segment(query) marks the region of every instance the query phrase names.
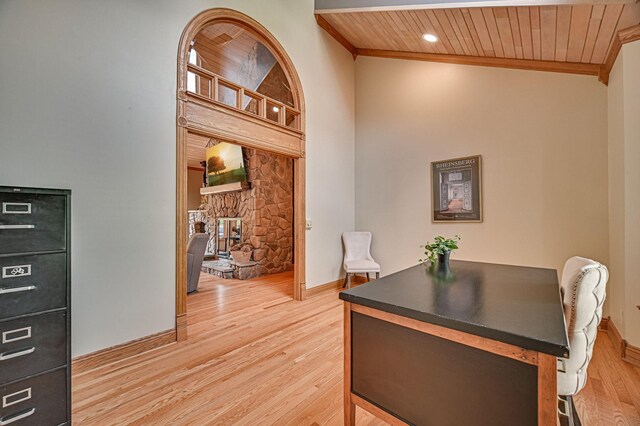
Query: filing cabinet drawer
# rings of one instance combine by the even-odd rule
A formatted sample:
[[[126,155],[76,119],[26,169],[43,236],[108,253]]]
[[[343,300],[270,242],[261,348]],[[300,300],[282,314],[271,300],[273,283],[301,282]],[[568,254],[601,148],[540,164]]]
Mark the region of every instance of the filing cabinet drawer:
[[[67,421],[67,400],[66,377],[66,368],[57,370],[27,379],[0,386],[0,424],[20,426],[34,426],[59,425]]]
[[[61,250],[66,249],[66,197],[59,195],[51,195],[23,193],[12,193],[0,192],[0,254]]]
[[[6,383],[67,364],[66,310],[0,322],[0,383]]]
[[[26,314],[65,307],[67,294],[66,288],[67,260],[65,252],[56,254],[7,257],[0,257],[0,320]]]

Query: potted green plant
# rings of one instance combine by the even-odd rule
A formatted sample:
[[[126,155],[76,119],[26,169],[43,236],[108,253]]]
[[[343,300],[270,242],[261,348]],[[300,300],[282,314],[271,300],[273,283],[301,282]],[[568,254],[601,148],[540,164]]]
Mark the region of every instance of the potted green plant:
[[[423,263],[430,262],[432,266],[436,264],[443,268],[448,269],[450,255],[452,251],[458,249],[458,243],[461,239],[461,237],[455,234],[454,238],[446,238],[442,236],[436,236],[433,243],[430,242],[420,247],[425,249],[425,258],[418,260]]]

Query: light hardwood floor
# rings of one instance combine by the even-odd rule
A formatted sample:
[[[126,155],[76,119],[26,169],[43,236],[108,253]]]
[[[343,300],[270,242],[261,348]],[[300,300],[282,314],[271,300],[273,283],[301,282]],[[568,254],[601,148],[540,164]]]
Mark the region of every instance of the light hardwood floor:
[[[622,360],[615,350],[612,342],[605,332],[599,332],[595,347],[593,358],[588,368],[588,379],[586,387],[574,398],[583,426],[600,425],[606,426],[613,425],[627,426],[626,425],[640,426],[640,369]]]
[[[258,425],[342,425],[342,308],[337,289],[324,291],[302,302],[293,302],[291,292],[292,273],[285,273],[250,281],[221,280],[203,274],[199,292],[188,297],[188,340],[73,376],[73,405],[74,425],[202,425],[235,424]],[[640,371],[615,357],[609,339],[603,333],[597,343],[588,386],[577,401],[585,425],[640,425]],[[358,425],[383,425],[381,421],[358,408]]]

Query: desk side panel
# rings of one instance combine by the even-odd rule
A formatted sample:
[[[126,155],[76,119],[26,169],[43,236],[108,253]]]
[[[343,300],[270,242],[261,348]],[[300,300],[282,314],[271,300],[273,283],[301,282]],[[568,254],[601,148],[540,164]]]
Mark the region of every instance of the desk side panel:
[[[537,397],[538,379],[536,366],[517,361],[357,313],[352,312],[351,322],[352,328],[352,391],[363,398],[410,424],[431,425],[455,425],[472,424],[476,426],[511,426],[515,424],[522,426],[538,426]]]

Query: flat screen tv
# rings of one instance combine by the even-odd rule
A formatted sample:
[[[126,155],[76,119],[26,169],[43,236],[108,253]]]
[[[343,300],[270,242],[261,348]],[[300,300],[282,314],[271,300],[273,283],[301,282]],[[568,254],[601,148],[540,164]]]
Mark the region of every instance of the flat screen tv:
[[[240,146],[224,142],[222,142],[214,146],[206,148],[206,161],[207,183],[209,187],[229,184],[241,182],[246,182],[247,178],[244,162],[243,152]]]

